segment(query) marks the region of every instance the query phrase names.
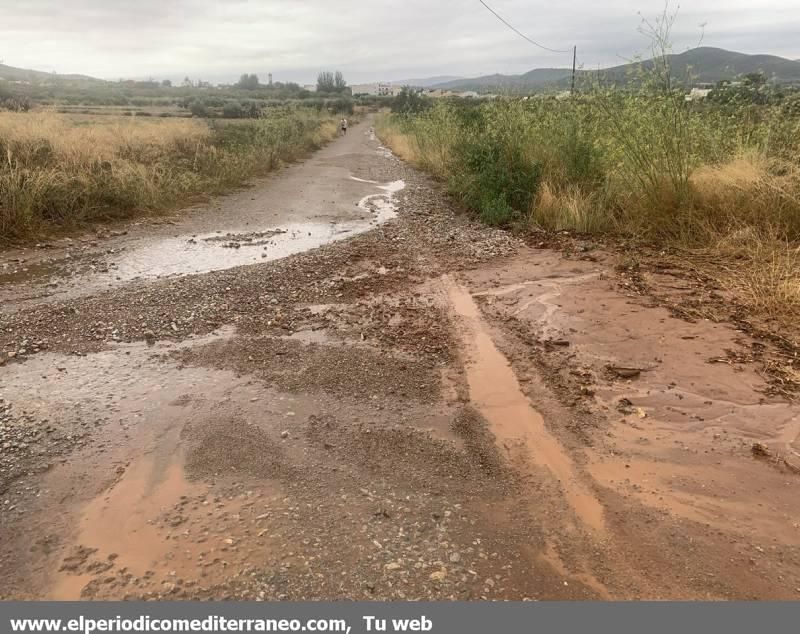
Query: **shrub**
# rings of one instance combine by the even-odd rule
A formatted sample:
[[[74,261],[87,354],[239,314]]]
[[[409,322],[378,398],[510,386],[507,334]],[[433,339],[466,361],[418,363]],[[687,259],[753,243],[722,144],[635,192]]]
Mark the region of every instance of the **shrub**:
[[[410,114],[414,114],[422,112],[430,108],[432,104],[431,99],[420,94],[414,89],[408,86],[403,86],[397,96],[393,98],[391,105],[391,110],[393,113]]]
[[[241,118],[244,113],[242,106],[239,102],[232,101],[230,102],[226,102],[223,108],[223,116],[227,118]]]
[[[191,114],[196,117],[208,117],[208,111],[206,105],[204,101],[199,99],[194,99],[191,103],[189,107]]]
[[[451,188],[469,208],[477,211],[483,220],[492,225],[505,225],[518,218],[529,209],[538,189],[541,177],[541,166],[527,158],[519,146],[504,143],[499,139],[486,135],[473,140],[464,142],[456,148],[454,160],[457,167],[453,171],[450,181]]]

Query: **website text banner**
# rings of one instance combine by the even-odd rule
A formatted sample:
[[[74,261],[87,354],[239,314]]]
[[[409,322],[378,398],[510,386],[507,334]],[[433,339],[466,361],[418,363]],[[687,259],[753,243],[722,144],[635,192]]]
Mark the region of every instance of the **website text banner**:
[[[341,632],[345,634],[419,632],[442,634],[509,634],[562,632],[680,634],[717,632],[751,634],[764,631],[795,631],[800,620],[800,603],[494,603],[229,603],[159,603],[115,602],[101,603],[9,602],[0,604],[0,634],[50,632],[92,634],[104,632]]]

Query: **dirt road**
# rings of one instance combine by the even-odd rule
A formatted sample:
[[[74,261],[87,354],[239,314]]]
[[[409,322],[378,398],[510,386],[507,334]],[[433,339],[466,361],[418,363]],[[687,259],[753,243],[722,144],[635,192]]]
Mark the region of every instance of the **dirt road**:
[[[756,367],[728,352],[759,345],[725,324],[680,321],[617,275],[614,257],[585,242],[569,253],[527,246],[503,232],[473,225],[456,213],[439,188],[381,148],[366,122],[310,158],[244,190],[155,225],[150,221],[2,255],[0,347],[0,594],[4,598],[466,599],[797,598],[800,594],[800,497],[794,460],[800,426],[799,407],[767,395]],[[682,284],[665,272],[659,284]]]

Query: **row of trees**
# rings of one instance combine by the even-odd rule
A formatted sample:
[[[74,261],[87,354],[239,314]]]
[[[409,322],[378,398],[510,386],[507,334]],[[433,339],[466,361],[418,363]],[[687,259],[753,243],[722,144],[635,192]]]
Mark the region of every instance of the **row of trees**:
[[[235,85],[238,88],[248,90],[255,90],[259,88],[259,78],[255,73],[251,74],[245,74],[242,74],[239,80]]]
[[[288,107],[295,108],[299,103],[294,99],[223,99],[213,96],[185,97],[180,103],[181,107],[187,109],[193,116],[201,118],[210,117],[220,117],[229,119],[254,118],[260,118],[272,108]],[[304,107],[337,114],[353,114],[353,101],[348,95],[337,97],[318,97],[305,99],[299,102]]]
[[[319,73],[316,86],[318,92],[341,94],[347,91],[347,83],[340,71],[324,71]],[[260,84],[258,75],[254,73],[243,73],[233,87],[244,90],[274,89],[286,88],[290,89],[301,90],[300,86],[295,83],[285,83],[277,82],[268,86]],[[206,87],[210,84],[199,80],[194,81],[187,77],[182,82],[182,87]],[[138,82],[144,84],[150,84],[154,87],[159,86],[158,82],[151,80],[147,82]],[[169,80],[163,80],[160,86],[167,87],[172,85]]]
[[[328,71],[324,71],[319,73],[317,80],[317,92],[330,93],[335,93],[339,94],[344,93],[347,89],[347,83],[344,79],[342,74],[339,70],[334,73]]]

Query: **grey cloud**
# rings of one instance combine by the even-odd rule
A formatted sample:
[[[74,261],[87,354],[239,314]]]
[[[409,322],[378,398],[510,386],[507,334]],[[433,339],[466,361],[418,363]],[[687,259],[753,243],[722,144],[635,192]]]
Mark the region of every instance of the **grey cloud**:
[[[530,45],[497,21],[477,0],[386,0],[382,1],[328,0],[71,0],[0,0],[0,57],[11,65],[63,72],[81,72],[103,77],[181,77],[186,74],[213,80],[232,79],[242,72],[274,73],[276,78],[311,81],[320,68],[341,68],[351,82],[414,75],[506,73],[523,72],[535,67],[569,65],[571,56],[548,53]],[[603,3],[575,0],[571,3],[536,0],[489,0],[495,9],[525,33],[552,48],[567,48],[577,43],[580,62],[587,68],[618,63],[646,50],[646,42],[638,32],[639,13],[652,18],[663,8],[662,0],[608,0]],[[765,52],[800,59],[800,19],[793,0],[764,0],[751,8],[721,0],[696,0],[680,10],[674,33],[674,50],[683,50],[697,43],[700,22],[707,22],[704,44],[752,52]]]

